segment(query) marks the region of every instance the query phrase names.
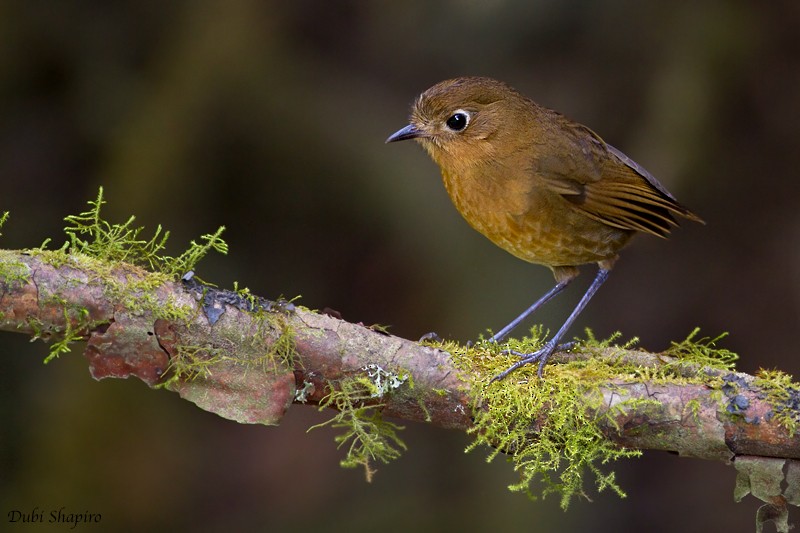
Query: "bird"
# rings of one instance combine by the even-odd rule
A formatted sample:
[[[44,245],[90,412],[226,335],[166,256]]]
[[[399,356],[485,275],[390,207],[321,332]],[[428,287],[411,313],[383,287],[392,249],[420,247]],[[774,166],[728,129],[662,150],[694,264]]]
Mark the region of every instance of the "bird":
[[[560,348],[563,337],[609,275],[621,251],[638,232],[666,238],[677,224],[676,217],[704,224],[701,218],[684,206],[643,167],[605,141],[591,129],[537,103],[501,81],[486,77],[459,77],[437,83],[420,94],[412,104],[408,124],[385,139],[386,144],[411,139],[419,143],[440,168],[444,186],[455,207],[471,227],[517,258],[550,268],[557,283],[488,341],[498,343],[526,318],[565,289],[579,274],[580,265],[595,264],[599,267],[593,281],[558,331],[534,353],[511,352],[520,358],[511,366],[491,379],[497,382],[525,364],[538,363],[537,374],[541,379],[547,359]]]

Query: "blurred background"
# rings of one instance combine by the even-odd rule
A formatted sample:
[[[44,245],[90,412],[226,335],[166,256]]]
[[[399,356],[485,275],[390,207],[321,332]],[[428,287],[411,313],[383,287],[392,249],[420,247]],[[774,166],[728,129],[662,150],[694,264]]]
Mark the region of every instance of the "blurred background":
[[[359,2],[189,1],[49,2],[0,0],[0,211],[12,211],[0,241],[2,248],[35,247],[49,236],[60,246],[64,216],[82,211],[103,185],[108,219],[121,222],[132,214],[149,229],[161,224],[172,231],[171,252],[179,253],[189,241],[224,224],[231,253],[207,258],[198,267],[199,276],[228,288],[235,281],[266,297],[299,296],[306,307],[337,309],[347,321],[388,324],[392,333],[413,339],[430,330],[464,341],[502,326],[554,283],[547,269],[520,262],[470,229],[449,202],[434,163],[412,142],[386,146],[383,139],[406,123],[409,105],[418,93],[441,79],[461,75],[491,75],[591,128],[647,168],[708,225],[685,224],[667,241],[641,236],[629,248],[572,333],[591,327],[599,338],[619,330],[650,350],[663,350],[698,326],[706,336],[730,332],[722,345],[741,354],[740,369],[751,373],[762,367],[800,373],[794,335],[800,325],[800,31],[800,2],[536,1]],[[612,466],[628,498],[588,490],[593,502],[575,501],[565,514],[554,497],[533,503],[505,488],[517,478],[502,459],[486,465],[484,452],[462,453],[469,437],[456,432],[407,423],[408,452],[366,484],[361,471],[340,470],[332,430],[305,431],[331,414],[294,406],[280,427],[239,426],[134,380],[93,382],[80,348],[43,367],[46,346],[6,332],[0,339],[0,521],[13,509],[102,513],[101,530],[249,530],[406,531],[750,531],[759,501],[733,502],[734,470],[728,466],[653,452]],[[548,328],[559,326],[593,275],[591,266],[578,283],[536,317]]]

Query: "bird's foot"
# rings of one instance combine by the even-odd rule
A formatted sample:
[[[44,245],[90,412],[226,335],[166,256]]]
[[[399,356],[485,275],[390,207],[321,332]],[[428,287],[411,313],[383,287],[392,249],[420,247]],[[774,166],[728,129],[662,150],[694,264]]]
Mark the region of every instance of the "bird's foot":
[[[567,343],[563,345],[559,345],[549,340],[541,349],[531,353],[525,353],[512,350],[505,350],[500,353],[507,354],[515,354],[521,359],[509,367],[509,368],[493,377],[489,382],[499,381],[503,379],[512,372],[527,364],[538,363],[537,376],[542,379],[543,369],[548,359],[553,353],[566,349],[570,349],[575,343]]]

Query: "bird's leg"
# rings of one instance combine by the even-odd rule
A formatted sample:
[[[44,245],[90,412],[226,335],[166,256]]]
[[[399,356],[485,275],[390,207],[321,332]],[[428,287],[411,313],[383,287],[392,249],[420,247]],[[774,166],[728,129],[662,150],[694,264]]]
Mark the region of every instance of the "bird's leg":
[[[515,370],[526,364],[538,362],[538,369],[537,374],[541,379],[544,366],[547,360],[556,350],[561,339],[588,303],[589,301],[608,277],[610,270],[606,268],[601,267],[593,281],[575,308],[558,331],[542,348],[535,352],[527,354],[523,353],[511,352],[521,357],[521,359],[503,372],[493,377],[491,381],[497,381],[502,379]]]
[[[489,339],[488,342],[499,342],[505,337],[526,318],[545,303],[564,290],[575,277],[573,277],[560,281],[538,300],[507,325]]]

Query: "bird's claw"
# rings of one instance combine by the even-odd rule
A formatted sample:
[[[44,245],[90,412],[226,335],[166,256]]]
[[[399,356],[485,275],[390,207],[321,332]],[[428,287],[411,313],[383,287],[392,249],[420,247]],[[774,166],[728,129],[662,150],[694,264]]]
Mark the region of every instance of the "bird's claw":
[[[543,369],[547,361],[552,354],[563,349],[570,349],[575,343],[568,343],[565,345],[557,345],[551,342],[547,342],[543,347],[535,352],[529,353],[524,353],[509,349],[500,352],[505,355],[512,354],[521,358],[507,369],[491,379],[489,383],[502,380],[512,372],[525,365],[538,362],[537,374],[540,379],[543,375]]]

